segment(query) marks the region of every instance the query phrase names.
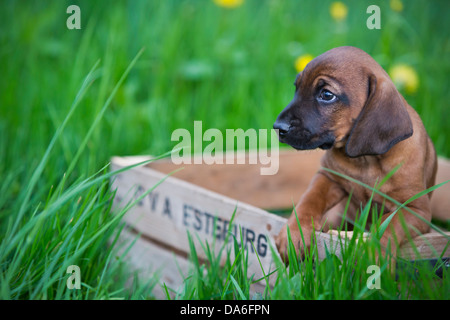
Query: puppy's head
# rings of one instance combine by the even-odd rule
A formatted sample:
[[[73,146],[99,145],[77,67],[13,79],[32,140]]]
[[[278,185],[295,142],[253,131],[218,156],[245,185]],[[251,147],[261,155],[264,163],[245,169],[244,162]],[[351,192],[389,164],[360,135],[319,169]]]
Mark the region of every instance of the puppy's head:
[[[326,52],[310,62],[302,72],[298,74],[295,83],[295,94],[293,99],[279,115],[274,125],[274,129],[278,129],[280,141],[300,150],[313,149],[345,148],[346,154],[350,157],[356,157],[364,155],[377,155],[386,153],[393,145],[411,136],[413,132],[412,123],[406,108],[406,103],[387,74],[375,60],[362,50],[352,47],[339,47]]]

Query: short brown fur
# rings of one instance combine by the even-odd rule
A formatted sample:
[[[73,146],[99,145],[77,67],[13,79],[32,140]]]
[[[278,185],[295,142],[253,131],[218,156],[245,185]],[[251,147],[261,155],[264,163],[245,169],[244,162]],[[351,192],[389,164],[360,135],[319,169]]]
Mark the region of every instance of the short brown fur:
[[[308,149],[321,148],[327,150],[321,161],[322,166],[351,177],[372,187],[398,165],[402,164],[399,170],[381,187],[380,191],[403,203],[420,192],[434,185],[437,168],[437,160],[435,150],[419,116],[400,94],[387,74],[375,60],[362,50],[352,47],[339,47],[326,52],[314,59],[296,79],[296,93],[294,99],[280,114],[273,128],[280,130],[280,141],[285,142],[297,149]],[[296,206],[296,210],[301,226],[306,246],[310,247],[310,237],[313,231],[334,227],[338,220],[335,215],[341,213],[347,198],[351,193],[351,204],[347,214],[349,221],[355,218],[356,209],[368,202],[372,192],[368,189],[324,170],[319,170]],[[408,231],[413,237],[417,230],[422,234],[429,230],[428,224],[406,210],[401,210],[394,217],[381,239],[381,245],[386,248],[391,244],[390,250],[395,254],[396,244],[401,244],[407,237]],[[431,220],[430,193],[409,203],[407,207],[427,221]],[[304,248],[294,211],[287,223],[296,250],[303,254]],[[375,193],[372,203],[384,204],[383,220],[398,208],[395,204]],[[277,248],[283,259],[287,261],[287,228],[283,228],[276,239]],[[324,90],[333,93],[338,99],[332,103],[318,99]],[[402,218],[406,222],[407,230],[402,227]]]

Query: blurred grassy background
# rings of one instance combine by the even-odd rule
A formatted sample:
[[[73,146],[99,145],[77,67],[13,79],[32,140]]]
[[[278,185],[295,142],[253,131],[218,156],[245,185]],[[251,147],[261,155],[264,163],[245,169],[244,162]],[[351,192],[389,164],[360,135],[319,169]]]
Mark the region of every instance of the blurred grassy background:
[[[449,19],[450,2],[445,0],[423,1],[342,1],[347,11],[340,18],[331,14],[333,1],[244,0],[234,8],[227,8],[209,0],[97,1],[2,1],[0,16],[0,178],[9,181],[1,186],[0,209],[1,229],[5,229],[17,210],[18,195],[26,186],[54,133],[66,116],[85,77],[100,58],[100,63],[94,74],[95,79],[57,143],[31,197],[31,204],[43,201],[53,185],[60,180],[76,153],[83,139],[121,75],[140,49],[146,49],[119,90],[90,139],[69,181],[93,174],[105,165],[113,155],[160,154],[169,150],[176,144],[169,140],[173,130],[179,128],[193,129],[193,120],[203,120],[203,130],[210,128],[271,128],[276,116],[293,97],[296,59],[304,55],[316,56],[333,47],[344,45],[357,46],[370,54],[387,70],[404,63],[410,67],[408,77],[418,76],[418,85],[409,91],[399,86],[406,99],[419,112],[439,154],[450,158],[450,118],[448,114],[448,96],[450,64]],[[367,7],[376,3],[381,9],[381,30],[370,30],[366,27]],[[69,30],[66,26],[67,6],[77,4],[81,10],[81,30]],[[29,205],[30,215],[36,207]]]
[[[367,4],[363,1],[345,1],[348,11],[345,19],[336,22],[330,15],[330,1],[301,1],[247,0],[234,9],[227,9],[207,0],[121,1],[3,1],[0,17],[0,93],[1,171],[19,165],[30,164],[43,153],[56,127],[62,122],[84,77],[97,60],[101,59],[98,76],[61,139],[59,154],[52,159],[50,178],[58,177],[64,170],[107,96],[123,71],[139,50],[145,46],[145,52],[116,96],[91,141],[78,171],[83,173],[95,171],[113,155],[160,153],[168,151],[175,144],[170,141],[171,132],[178,127],[192,129],[194,120],[203,120],[203,128],[270,128],[277,115],[293,96],[293,80],[297,72],[294,67],[295,59],[304,54],[316,56],[333,47],[344,45],[357,46],[368,52],[387,70],[399,63],[409,64],[418,75],[419,85],[415,93],[405,95],[409,103],[420,113],[440,155],[449,157],[450,118],[447,111],[448,76],[450,69],[449,20],[444,18],[450,7],[449,1],[407,1],[400,12],[392,10],[389,1],[377,1],[381,9],[381,30],[367,30]],[[76,3],[81,9],[81,30],[66,29],[67,7]]]

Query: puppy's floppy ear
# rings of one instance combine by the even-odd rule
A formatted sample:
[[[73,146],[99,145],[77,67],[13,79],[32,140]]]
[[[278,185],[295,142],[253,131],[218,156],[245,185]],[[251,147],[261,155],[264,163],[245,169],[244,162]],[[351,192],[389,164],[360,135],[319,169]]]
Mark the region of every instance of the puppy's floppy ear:
[[[396,89],[394,84],[389,79],[378,78],[372,74],[369,78],[369,93],[368,98],[363,108],[353,126],[346,144],[346,154],[350,157],[356,157],[366,155],[378,155],[386,153],[389,149],[397,143],[412,136],[413,132],[413,127],[404,100]]]

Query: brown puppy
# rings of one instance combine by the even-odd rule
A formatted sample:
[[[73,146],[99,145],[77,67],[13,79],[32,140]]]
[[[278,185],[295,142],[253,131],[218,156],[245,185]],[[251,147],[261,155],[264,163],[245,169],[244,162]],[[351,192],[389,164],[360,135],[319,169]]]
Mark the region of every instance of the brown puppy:
[[[400,94],[388,75],[374,59],[362,50],[352,47],[339,47],[326,52],[311,61],[295,80],[296,89],[294,98],[278,117],[273,128],[278,129],[280,141],[300,150],[320,148],[327,150],[321,161],[322,166],[354,178],[372,187],[398,165],[403,165],[379,190],[401,203],[422,191],[434,185],[437,167],[436,152],[419,116]],[[324,170],[319,170],[296,206],[296,210],[307,248],[313,231],[322,229],[327,212],[339,211],[338,206],[345,202],[351,193],[351,207],[358,208],[368,202],[373,191]],[[428,224],[403,208],[395,215],[381,240],[381,245],[386,248],[388,244],[399,243],[406,239],[406,232],[402,226],[402,219],[413,237],[417,231],[423,233],[428,231]],[[431,221],[430,202],[431,193],[409,203],[407,207],[427,221]],[[287,222],[295,248],[304,254],[304,248],[294,211]],[[398,208],[395,204],[375,193],[372,203],[379,207],[384,203],[383,221]],[[287,231],[285,226],[280,232],[276,240],[277,247],[283,259],[287,260]],[[351,219],[356,210],[348,210],[347,217]],[[391,246],[391,250],[395,255],[395,247]]]

